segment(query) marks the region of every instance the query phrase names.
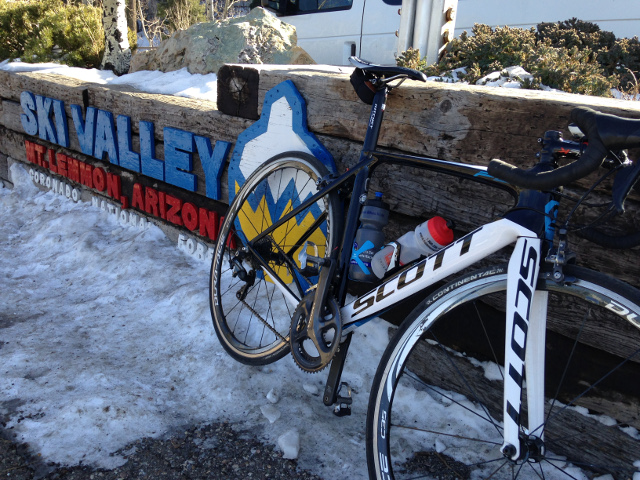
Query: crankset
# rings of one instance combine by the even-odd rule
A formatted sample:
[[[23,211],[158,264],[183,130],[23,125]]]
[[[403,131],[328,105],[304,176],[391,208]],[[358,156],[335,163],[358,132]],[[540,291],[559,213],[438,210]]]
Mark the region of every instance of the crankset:
[[[302,370],[312,373],[318,372],[328,366],[338,349],[340,343],[342,328],[339,309],[336,301],[332,298],[328,298],[321,314],[317,316],[315,322],[313,313],[315,292],[311,290],[302,300],[294,312],[291,325],[290,338],[291,352],[295,362]]]

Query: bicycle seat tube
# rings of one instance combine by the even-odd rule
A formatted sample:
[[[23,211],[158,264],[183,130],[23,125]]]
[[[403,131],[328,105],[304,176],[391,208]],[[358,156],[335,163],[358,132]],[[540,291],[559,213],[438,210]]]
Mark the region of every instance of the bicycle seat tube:
[[[338,304],[343,304],[347,293],[348,272],[351,250],[358,225],[361,209],[367,194],[368,180],[371,169],[367,166],[363,166],[359,171],[355,179],[344,229],[339,267],[340,285],[337,295]],[[389,90],[388,86],[383,86],[376,91],[372,105],[364,141],[359,160],[359,165],[371,160],[370,154],[376,148],[383,119],[386,102]]]

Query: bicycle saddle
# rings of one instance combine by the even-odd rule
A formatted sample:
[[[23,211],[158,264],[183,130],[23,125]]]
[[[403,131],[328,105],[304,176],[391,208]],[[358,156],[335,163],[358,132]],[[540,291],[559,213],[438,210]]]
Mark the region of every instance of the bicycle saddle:
[[[426,82],[428,77],[424,73],[405,67],[379,65],[371,63],[354,56],[351,56],[348,61],[354,66],[370,74],[377,76],[384,76],[386,77],[399,75],[407,77],[411,79]]]

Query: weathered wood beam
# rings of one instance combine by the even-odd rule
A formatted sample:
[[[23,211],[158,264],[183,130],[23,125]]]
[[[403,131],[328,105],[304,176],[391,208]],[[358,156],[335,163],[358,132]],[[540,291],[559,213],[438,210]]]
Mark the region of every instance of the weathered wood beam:
[[[519,155],[525,165],[532,161],[538,146],[536,139],[547,128],[565,128],[569,110],[580,102],[615,113],[640,117],[640,104],[573,95],[441,84],[418,85],[414,83],[393,91],[385,121],[386,138],[397,137],[391,142],[392,150],[403,150],[476,163],[486,163],[493,155],[512,160]],[[0,124],[21,133],[19,96],[23,90],[65,101],[73,150],[79,151],[69,105],[91,106],[131,117],[134,149],[138,146],[138,125],[141,120],[155,122],[156,158],[163,159],[163,127],[168,126],[182,129],[217,140],[233,143],[239,134],[252,124],[252,120],[222,113],[213,102],[141,92],[129,86],[104,86],[57,75],[0,72],[0,95],[3,99]],[[251,95],[257,95],[255,117],[259,112],[267,90],[284,80],[291,79],[306,100],[310,127],[333,155],[341,172],[354,164],[358,157],[369,107],[358,100],[348,80],[350,69],[346,67],[309,66],[286,69],[281,66],[241,66],[227,65],[221,71],[221,79],[224,71],[258,80],[258,85],[248,82]],[[467,181],[427,174],[417,169],[384,167],[373,177],[372,188],[383,192],[394,213],[393,220],[386,232],[389,239],[398,237],[418,220],[438,213],[454,220],[460,232],[469,231],[501,215],[511,203],[510,197]],[[637,249],[611,252],[573,236],[570,241],[580,248],[580,262],[592,268],[615,274],[627,282],[640,286],[640,258]],[[640,230],[638,202],[630,201],[620,229],[624,231]],[[200,186],[204,185],[201,163],[196,159],[194,166]],[[226,95],[223,82],[219,82],[219,102]],[[226,173],[221,184],[226,191]]]
[[[389,96],[379,145],[404,151],[432,156],[443,159],[483,164],[494,158],[525,164],[533,162],[538,137],[550,129],[566,131],[570,110],[580,105],[619,115],[640,118],[640,103],[627,101],[554,92],[485,87],[437,82],[424,83],[408,81]],[[349,81],[350,67],[300,67],[227,65],[223,68],[225,77],[241,79],[252,89],[258,88],[257,112],[250,111],[251,118],[258,114],[267,91],[284,80],[292,80],[307,102],[309,128],[315,133],[362,141],[371,109],[357,98]],[[218,97],[234,97],[224,82],[218,82]],[[240,114],[240,98],[227,110],[220,108],[230,115]]]

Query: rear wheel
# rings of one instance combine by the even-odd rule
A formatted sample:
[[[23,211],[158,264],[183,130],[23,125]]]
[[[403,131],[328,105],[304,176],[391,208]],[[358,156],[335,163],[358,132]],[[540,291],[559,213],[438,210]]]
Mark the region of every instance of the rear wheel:
[[[257,365],[271,363],[289,352],[289,333],[293,312],[308,288],[316,282],[316,272],[302,271],[298,256],[306,241],[318,248],[308,247],[308,254],[327,257],[338,240],[342,211],[337,193],[326,195],[258,241],[251,241],[274,223],[317,192],[316,181],[329,173],[326,167],[313,156],[298,151],[279,155],[266,162],[251,175],[236,195],[221,228],[212,264],[210,283],[210,303],[215,331],[222,345],[232,357],[244,363]]]
[[[506,272],[505,265],[471,273],[433,293],[415,309],[399,330],[383,355],[372,386],[367,423],[367,458],[371,478],[385,479],[424,478],[590,478],[609,473],[615,478],[629,479],[640,470],[640,387],[637,381],[640,365],[640,293],[628,285],[595,272],[576,267],[565,267],[565,273],[570,283],[562,285],[540,279],[538,289],[549,293],[545,372],[545,422],[530,431],[520,427],[521,458],[513,462],[501,453],[503,427],[502,420],[504,345],[504,315]],[[526,425],[527,383],[524,379],[522,425]]]

